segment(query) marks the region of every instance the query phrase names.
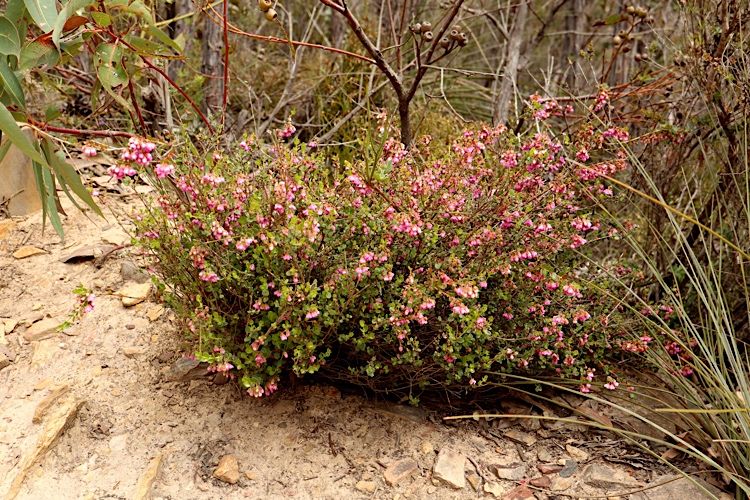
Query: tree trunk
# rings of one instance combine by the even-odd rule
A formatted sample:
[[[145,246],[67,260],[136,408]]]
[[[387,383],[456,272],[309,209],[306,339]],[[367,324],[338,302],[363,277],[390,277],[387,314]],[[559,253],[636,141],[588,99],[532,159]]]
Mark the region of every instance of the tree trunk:
[[[499,92],[495,102],[493,117],[494,124],[506,123],[508,119],[511,99],[513,98],[517,87],[517,76],[520,66],[521,53],[525,32],[525,28],[528,11],[528,3],[524,0],[517,8],[512,30],[509,33],[509,40],[507,46],[507,64],[503,72],[503,77]]]
[[[410,119],[409,101],[402,98],[399,102],[400,132],[400,138],[402,143],[407,149],[410,148],[412,140],[412,135]]]
[[[222,65],[221,61],[222,57],[222,46],[221,29],[219,25],[206,16],[203,20],[202,43],[202,72],[205,78],[205,81],[203,86],[204,98],[202,105],[204,112],[210,113],[216,115],[221,113],[222,103],[222,88],[223,84],[222,75]]]

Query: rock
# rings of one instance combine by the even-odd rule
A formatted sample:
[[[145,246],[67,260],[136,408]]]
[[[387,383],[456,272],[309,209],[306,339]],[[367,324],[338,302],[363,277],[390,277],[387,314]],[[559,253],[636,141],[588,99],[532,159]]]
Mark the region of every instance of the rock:
[[[578,463],[574,460],[566,460],[564,465],[560,472],[560,476],[564,478],[570,477],[576,472],[578,467]]]
[[[498,498],[500,498],[504,494],[506,490],[501,484],[497,483],[485,483],[483,488],[484,492],[489,493]]]
[[[33,367],[43,366],[53,359],[59,347],[57,342],[53,339],[37,341],[33,345],[33,349],[31,363]]]
[[[545,448],[539,448],[537,451],[537,457],[540,462],[553,462],[555,459],[553,455]]]
[[[532,478],[529,482],[530,485],[540,488],[545,489],[549,488],[551,484],[551,480],[548,476],[545,475],[534,478]]]
[[[220,460],[217,467],[213,472],[213,476],[222,481],[229,484],[236,484],[240,478],[239,465],[237,457],[233,455],[225,455]]]
[[[570,457],[579,462],[584,462],[588,460],[590,455],[582,449],[571,445],[566,445],[566,450]]]
[[[532,490],[524,485],[519,485],[503,495],[503,500],[530,500],[536,498]]]
[[[41,209],[41,199],[38,193],[31,161],[15,144],[11,144],[0,162],[0,199],[5,205],[9,216],[21,216],[30,214]],[[33,142],[33,132],[27,127],[24,131],[29,140]],[[8,140],[5,133],[3,135],[3,144]]]
[[[256,480],[258,477],[257,473],[255,471],[251,471],[249,470],[244,472],[245,477],[249,480],[252,481]]]
[[[75,419],[84,401],[70,396],[58,405],[51,411],[46,419],[45,426],[33,450],[23,458],[19,471],[13,480],[10,488],[6,494],[5,500],[11,500],[15,498],[19,492],[28,473],[34,466],[56,443],[59,438],[72,423]]]
[[[4,319],[3,321],[6,335],[7,334],[9,334],[13,332],[15,328],[19,323],[19,321],[14,319]]]
[[[162,465],[163,458],[163,454],[160,453],[150,461],[149,465],[139,479],[133,494],[131,498],[134,500],[146,500],[151,498],[153,485],[156,480]]]
[[[1,370],[5,368],[11,364],[11,361],[9,357],[1,350],[0,351],[0,370]]]
[[[42,399],[38,404],[32,418],[32,423],[40,423],[49,410],[61,397],[69,392],[70,388],[69,384],[61,384],[51,390],[49,394]]]
[[[146,314],[147,318],[151,321],[155,321],[161,317],[164,311],[164,307],[160,305],[154,305],[147,310]]]
[[[228,375],[224,372],[217,372],[213,378],[212,382],[217,385],[223,385],[229,382],[230,379],[229,379]]]
[[[516,464],[513,466],[507,467],[495,466],[495,473],[499,479],[507,480],[512,481],[519,481],[525,478],[527,471],[526,466],[521,464]]]
[[[0,221],[0,241],[7,239],[10,234],[17,228],[16,222],[11,219],[4,219]]]
[[[56,335],[58,329],[63,322],[61,320],[53,318],[48,318],[34,323],[23,333],[23,337],[30,342],[38,341],[50,338]]]
[[[454,488],[461,489],[465,487],[465,469],[466,457],[448,448],[442,448],[439,452],[434,465],[433,472],[433,478],[445,483]]]
[[[538,463],[536,468],[543,474],[551,474],[560,472],[564,467],[556,464],[552,464]]]
[[[620,469],[616,469],[602,464],[591,464],[584,469],[582,476],[585,483],[598,488],[609,489],[621,489],[631,487],[637,487],[641,484],[626,472]]]
[[[550,490],[553,491],[558,492],[567,490],[571,488],[575,482],[575,478],[569,477],[565,478],[558,476],[552,478],[550,486]]]
[[[132,346],[130,347],[125,347],[121,349],[124,356],[128,358],[134,358],[142,355],[147,352],[145,348],[141,347]]]
[[[707,500],[721,497],[721,493],[718,489],[702,480],[697,478],[688,478],[683,476],[676,475],[657,479],[654,484],[661,484],[658,486],[652,486],[646,491],[635,493],[629,497],[633,500],[671,500],[678,499],[701,500]]]
[[[149,275],[135,264],[130,261],[123,261],[120,268],[120,273],[122,278],[125,282],[146,283],[149,279]]]
[[[434,447],[432,443],[428,441],[423,441],[421,445],[421,450],[422,454],[429,455],[434,454]]]
[[[201,364],[197,359],[182,357],[176,360],[171,366],[167,375],[167,380],[172,381],[187,381],[205,377],[209,374],[206,364]]]
[[[111,244],[117,246],[122,246],[126,245],[130,243],[131,239],[121,228],[117,227],[113,227],[101,233],[101,239],[103,242]]]
[[[63,263],[72,264],[92,260],[99,256],[103,253],[99,247],[91,246],[84,246],[76,249],[59,260]]]
[[[12,254],[15,259],[24,259],[33,256],[42,254],[46,254],[47,252],[39,248],[32,246],[23,246],[18,249]]]
[[[355,488],[359,491],[366,493],[374,493],[376,490],[376,482],[372,481],[361,480],[356,483]]]
[[[117,295],[121,296],[123,305],[126,307],[130,307],[140,303],[147,299],[151,291],[151,283],[132,283],[134,284],[129,284],[120,289],[116,294]]]
[[[471,472],[467,474],[466,478],[474,491],[479,491],[479,490],[481,483],[481,478],[478,474],[474,472]]]
[[[394,486],[406,479],[418,471],[418,465],[413,459],[404,459],[395,461],[388,465],[388,466],[384,472],[384,476],[386,483],[390,486]]]
[[[128,434],[117,435],[112,437],[109,441],[109,447],[110,451],[115,452],[121,452],[127,450],[127,444]]]
[[[513,429],[512,429],[504,433],[504,436],[513,441],[524,445],[528,447],[533,446],[537,442],[537,438],[530,434]]]

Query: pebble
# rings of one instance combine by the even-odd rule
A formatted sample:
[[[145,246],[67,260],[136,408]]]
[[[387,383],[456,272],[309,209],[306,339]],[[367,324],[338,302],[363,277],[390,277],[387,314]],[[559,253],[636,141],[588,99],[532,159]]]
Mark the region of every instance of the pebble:
[[[548,489],[551,484],[551,480],[548,476],[544,475],[534,478],[532,478],[529,482],[531,485],[539,488]]]
[[[138,356],[142,355],[146,353],[146,349],[142,347],[130,346],[132,347],[123,347],[122,350],[123,355],[128,358],[134,358]]]
[[[366,493],[374,493],[376,489],[376,482],[372,481],[361,480],[356,483],[355,488],[359,491]]]
[[[466,478],[474,491],[479,491],[479,490],[481,483],[481,478],[477,473],[473,472],[467,474]]]
[[[566,450],[570,457],[579,462],[584,462],[589,459],[590,455],[582,449],[571,445],[566,445]]]
[[[505,467],[495,466],[495,473],[499,479],[511,481],[518,481],[522,480],[526,476],[527,470],[525,465],[517,464],[512,467]]]
[[[439,452],[433,468],[433,477],[438,480],[456,489],[461,489],[465,487],[465,470],[466,456],[447,448],[442,448]]]
[[[537,442],[537,438],[530,434],[520,431],[512,429],[504,433],[504,436],[511,440],[519,443],[524,445],[528,447],[533,446]]]
[[[146,500],[151,498],[152,494],[152,489],[161,468],[163,457],[164,456],[160,453],[150,461],[148,466],[139,479],[134,492],[131,498],[134,500]]]
[[[571,477],[564,478],[559,476],[555,476],[551,481],[550,488],[551,491],[564,491],[571,488],[576,480]]]
[[[233,455],[225,455],[220,460],[216,469],[214,470],[213,475],[219,480],[229,484],[236,484],[239,480],[240,476],[239,467],[239,463],[237,457]]]
[[[391,486],[395,486],[418,471],[418,465],[413,459],[403,459],[395,461],[388,465],[388,466],[384,472],[384,477],[387,484]]]
[[[626,472],[620,469],[616,469],[602,464],[591,464],[583,471],[582,476],[587,484],[592,486],[601,488],[622,487],[635,487],[639,485],[638,481],[636,480]]]
[[[135,264],[130,261],[123,261],[120,268],[120,273],[123,280],[127,282],[144,283],[149,280],[149,275]]]
[[[33,323],[23,334],[23,336],[27,341],[32,342],[47,339],[56,335],[58,327],[61,325],[62,321],[54,318],[49,318]]]
[[[503,495],[503,500],[529,500],[535,498],[533,491],[524,485],[519,485]]]
[[[574,460],[566,460],[564,465],[560,472],[560,476],[564,478],[570,477],[576,472],[578,467],[578,463]]]
[[[551,474],[560,472],[564,467],[556,464],[552,464],[538,463],[536,468],[543,474]]]
[[[504,494],[506,490],[501,484],[497,483],[485,483],[483,488],[485,493],[489,493],[498,498],[500,498]]]
[[[33,256],[42,254],[46,254],[47,252],[39,248],[32,246],[23,246],[19,248],[12,254],[15,259],[24,259]]]
[[[129,284],[121,288],[116,294],[117,295],[121,296],[123,305],[126,307],[130,307],[145,301],[148,297],[151,291],[151,283],[135,283],[133,284]]]
[[[545,448],[540,448],[537,452],[537,457],[539,461],[544,462],[552,462],[555,460],[553,455]]]
[[[429,441],[423,441],[421,445],[421,450],[422,454],[429,455],[434,453],[434,448],[433,444]]]

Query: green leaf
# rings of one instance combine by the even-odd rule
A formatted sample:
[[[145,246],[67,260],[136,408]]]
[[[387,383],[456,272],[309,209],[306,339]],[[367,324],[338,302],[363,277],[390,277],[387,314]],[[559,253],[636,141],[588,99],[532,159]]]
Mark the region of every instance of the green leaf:
[[[46,196],[46,189],[44,181],[43,172],[43,168],[37,161],[32,161],[32,168],[34,173],[37,190],[39,196],[42,201],[42,229],[46,226],[47,213],[45,200]]]
[[[19,56],[21,45],[20,36],[17,28],[13,21],[12,21],[5,16],[0,16],[0,54]]]
[[[175,52],[179,54],[183,51],[183,47],[178,42],[174,40],[166,33],[157,27],[155,26],[149,26],[147,30],[148,34],[163,44],[171,48]]]
[[[55,21],[58,15],[56,7],[55,0],[24,0],[25,5],[32,19],[36,24],[44,33],[48,33],[53,30]]]
[[[9,140],[4,140],[0,146],[0,162],[3,160],[9,149],[12,142]]]
[[[24,4],[24,0],[8,0],[5,15],[11,22],[15,23],[22,19],[26,11],[26,8]]]
[[[9,94],[15,103],[23,109],[25,106],[25,99],[23,90],[14,72],[9,68],[6,56],[0,56],[0,79],[5,89]]]
[[[20,56],[19,69],[22,71],[46,64],[53,65],[57,60],[59,55],[53,46],[37,41],[33,41],[22,48]]]
[[[46,196],[44,200],[46,206],[46,210],[49,216],[52,225],[60,237],[64,239],[64,234],[61,222],[57,208],[57,195],[55,185],[55,181],[49,169],[43,167],[42,173],[46,189]]]
[[[91,12],[91,16],[94,21],[98,26],[103,27],[107,27],[111,25],[111,19],[110,15],[102,12],[95,11]]]
[[[54,153],[54,148],[49,139],[45,139],[42,144],[43,150],[50,165],[54,171],[61,183],[67,185],[76,195],[80,199],[90,207],[94,212],[103,217],[103,214],[91,195],[82,182],[80,176],[76,170],[60,156]]]
[[[54,25],[52,36],[52,40],[56,47],[60,48],[60,39],[65,24],[71,16],[75,15],[78,10],[91,4],[93,0],[70,0],[57,16]]]
[[[5,106],[0,103],[0,130],[7,135],[9,140],[27,156],[38,163],[47,165],[44,159],[26,135],[17,124],[15,119]]]
[[[125,7],[124,11],[132,13],[141,18],[149,25],[153,25],[154,21],[151,10],[140,0],[135,0]]]
[[[110,89],[125,84],[128,80],[128,76],[122,64],[122,51],[121,46],[109,43],[105,43],[98,46],[95,53],[96,58],[98,62],[97,73],[99,80],[105,89]]]

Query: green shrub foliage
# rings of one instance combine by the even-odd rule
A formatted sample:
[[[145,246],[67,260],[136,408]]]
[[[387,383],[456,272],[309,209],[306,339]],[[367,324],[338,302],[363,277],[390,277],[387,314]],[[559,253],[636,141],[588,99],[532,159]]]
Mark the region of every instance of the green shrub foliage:
[[[595,212],[596,198],[613,195],[602,178],[624,167],[624,162],[605,152],[612,141],[628,138],[622,129],[589,128],[557,138],[543,130],[543,119],[567,112],[553,103],[533,98],[533,127],[521,134],[500,127],[467,129],[448,146],[434,144],[425,136],[407,153],[395,140],[387,140],[377,161],[330,164],[312,146],[295,144],[287,128],[276,137],[292,144],[261,145],[247,140],[232,151],[186,151],[158,164],[125,162],[134,169],[151,176],[160,194],[137,221],[140,242],[156,256],[155,268],[180,319],[196,339],[196,357],[237,379],[253,397],[272,394],[290,371],[301,376],[317,372],[374,388],[414,394],[426,388],[476,388],[492,379],[488,372],[516,372],[578,379],[584,392],[598,385],[613,389],[618,385],[612,363],[639,349],[609,325],[618,308],[594,288],[583,252],[588,243],[611,236],[614,230],[602,226]],[[128,158],[138,158],[139,142],[132,141]]]

